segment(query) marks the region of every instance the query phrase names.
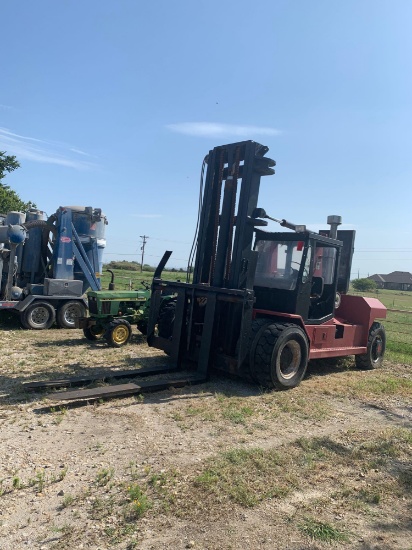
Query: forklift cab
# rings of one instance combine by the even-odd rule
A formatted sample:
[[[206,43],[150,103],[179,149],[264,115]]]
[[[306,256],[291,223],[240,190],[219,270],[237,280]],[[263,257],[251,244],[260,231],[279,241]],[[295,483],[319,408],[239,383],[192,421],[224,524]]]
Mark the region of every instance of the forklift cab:
[[[254,308],[267,311],[300,315],[304,321],[313,324],[319,324],[333,317],[334,312],[339,270],[339,262],[342,243],[337,240],[311,232],[297,233],[278,232],[270,233],[257,229],[254,249],[258,252],[258,256],[254,282],[254,288],[256,300]]]

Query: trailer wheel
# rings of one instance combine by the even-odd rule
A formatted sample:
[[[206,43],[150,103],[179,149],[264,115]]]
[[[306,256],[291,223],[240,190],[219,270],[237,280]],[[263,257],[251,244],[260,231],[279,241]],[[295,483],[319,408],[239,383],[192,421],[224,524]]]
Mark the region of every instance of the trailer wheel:
[[[374,322],[370,328],[366,354],[358,355],[355,356],[355,363],[358,368],[365,370],[370,370],[381,366],[383,360],[386,347],[386,335],[384,327],[381,323]]]
[[[114,347],[120,347],[128,343],[130,339],[132,333],[132,329],[130,323],[123,319],[116,319],[109,324],[104,336],[109,346]]]
[[[105,331],[104,327],[97,325],[92,325],[94,326],[87,327],[83,329],[83,333],[86,338],[87,339],[91,341],[95,341],[99,339],[104,335]]]
[[[80,317],[85,317],[86,313],[86,308],[81,302],[72,300],[74,301],[68,301],[64,303],[58,308],[57,315],[57,323],[60,328],[68,329],[72,329],[76,328],[76,319]]]
[[[48,329],[53,325],[56,315],[55,311],[52,305],[46,302],[42,302],[35,302],[27,307],[22,313],[20,318],[22,326],[27,329],[39,330]]]
[[[296,325],[290,324],[273,323],[268,326],[262,331],[256,344],[253,369],[253,374],[257,381],[264,387],[285,390],[298,386],[304,376],[307,367],[309,350],[307,337],[302,329]]]

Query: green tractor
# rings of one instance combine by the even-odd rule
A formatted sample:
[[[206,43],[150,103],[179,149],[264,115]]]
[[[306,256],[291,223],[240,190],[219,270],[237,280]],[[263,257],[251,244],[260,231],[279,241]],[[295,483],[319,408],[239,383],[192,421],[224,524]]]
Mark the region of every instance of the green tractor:
[[[89,316],[76,318],[76,328],[83,329],[84,336],[90,341],[94,341],[104,338],[110,347],[120,347],[128,343],[132,334],[132,325],[136,325],[138,329],[143,335],[147,335],[147,326],[149,317],[151,288],[147,282],[142,281],[143,289],[135,290],[125,290],[117,291],[113,282],[114,276],[112,270],[107,270],[113,275],[108,290],[92,291],[87,292]],[[172,295],[162,296],[157,331],[164,338],[171,338],[172,334],[170,327],[173,326],[176,296]]]
[[[137,328],[142,334],[146,335],[151,292],[149,284],[142,281],[144,289],[136,290],[124,290],[118,291],[114,289],[113,276],[112,271],[112,280],[109,286],[109,290],[91,291],[87,293],[88,299],[89,317],[79,317],[76,322],[77,328],[83,329],[83,333],[88,340],[93,341],[104,338],[111,347],[121,347],[129,342],[132,332],[132,325],[136,324]]]

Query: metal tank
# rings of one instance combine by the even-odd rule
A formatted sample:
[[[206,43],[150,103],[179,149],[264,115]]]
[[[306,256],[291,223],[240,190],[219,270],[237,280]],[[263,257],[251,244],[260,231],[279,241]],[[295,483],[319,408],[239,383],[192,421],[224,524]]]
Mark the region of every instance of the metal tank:
[[[42,251],[42,241],[44,237],[44,228],[40,227],[33,227],[29,229],[28,237],[23,248],[23,252],[20,264],[20,285],[24,286],[28,283],[42,283],[44,276],[44,268],[41,261]],[[43,211],[35,209],[31,209],[26,214],[26,223],[39,220],[42,221],[45,219],[45,215]]]
[[[11,211],[7,213],[4,223],[4,225],[22,225],[26,220],[26,214],[21,212],[13,211]]]
[[[97,243],[97,251],[99,270],[95,277],[100,278],[103,266],[103,253],[106,246],[105,231],[105,227],[107,224],[107,219],[100,209],[91,207],[79,206],[68,206],[59,208],[60,212],[66,209],[70,209],[72,213],[72,222],[81,243],[91,264],[94,265],[93,256],[95,248],[94,243]],[[83,270],[75,259],[73,267],[73,275],[74,279],[83,281],[83,292],[85,292],[89,286]]]
[[[10,290],[11,289],[14,275],[18,272],[23,251],[23,244],[26,238],[27,234],[26,230],[23,225],[26,217],[24,213],[12,211],[6,214],[0,227],[0,242],[7,245],[0,250],[1,261],[1,297],[6,301],[11,299]]]

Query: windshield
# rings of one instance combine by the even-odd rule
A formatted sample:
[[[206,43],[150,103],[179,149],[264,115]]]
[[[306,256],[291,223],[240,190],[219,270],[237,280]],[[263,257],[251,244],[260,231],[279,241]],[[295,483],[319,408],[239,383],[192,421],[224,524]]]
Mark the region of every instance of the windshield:
[[[290,290],[294,290],[296,286],[299,270],[301,265],[304,247],[304,241],[257,241],[255,248],[259,253],[255,278],[255,285],[273,288],[278,288]]]

